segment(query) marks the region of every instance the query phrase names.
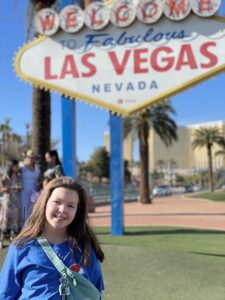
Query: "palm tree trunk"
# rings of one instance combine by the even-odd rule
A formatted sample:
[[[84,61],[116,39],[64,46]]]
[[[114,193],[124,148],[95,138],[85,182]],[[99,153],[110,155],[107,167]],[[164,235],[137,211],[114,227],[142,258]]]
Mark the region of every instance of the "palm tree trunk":
[[[138,133],[139,141],[140,161],[140,177],[141,175],[140,184],[140,202],[143,204],[151,203],[151,199],[149,195],[149,179],[148,181],[149,175],[149,167],[148,148],[149,150],[148,143],[148,130],[147,132],[143,126]]]
[[[42,173],[45,169],[45,154],[50,148],[50,134],[51,130],[50,121],[51,112],[50,101],[50,93],[40,89],[33,87],[32,94],[32,150],[38,154],[41,171]]]
[[[41,173],[43,173],[46,167],[45,158],[45,153],[50,150],[50,146],[51,128],[50,124],[51,122],[51,97],[49,92],[40,89],[33,86],[32,93],[32,133],[31,146],[33,151],[39,156],[39,160]],[[31,0],[34,8],[34,17],[40,9],[51,7],[57,1],[55,0]],[[35,33],[36,38],[38,33]]]
[[[208,187],[209,191],[213,192],[214,191],[213,180],[213,170],[212,159],[212,155],[211,146],[208,146],[207,148],[208,164]]]

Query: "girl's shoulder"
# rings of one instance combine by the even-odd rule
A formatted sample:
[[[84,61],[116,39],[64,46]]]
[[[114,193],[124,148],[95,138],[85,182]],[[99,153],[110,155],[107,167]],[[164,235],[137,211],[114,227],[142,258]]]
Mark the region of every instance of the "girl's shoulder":
[[[12,260],[16,260],[17,264],[23,267],[26,266],[42,264],[44,265],[48,264],[48,259],[45,254],[37,240],[35,239],[36,240],[31,240],[22,245],[15,244],[11,244],[9,248],[9,256],[10,256]],[[42,263],[44,260],[44,264]]]
[[[28,256],[29,252],[33,250],[36,246],[36,244],[35,240],[31,240],[21,245],[17,242],[14,242],[10,243],[8,251],[8,256],[13,257],[15,257],[20,260]]]
[[[12,242],[9,247],[10,248],[14,249],[14,251],[16,251],[20,253],[26,252],[30,250],[30,249],[37,248],[38,244],[36,239],[32,239],[32,240],[27,241],[23,243],[21,243],[22,241],[17,242],[16,240],[16,242]]]

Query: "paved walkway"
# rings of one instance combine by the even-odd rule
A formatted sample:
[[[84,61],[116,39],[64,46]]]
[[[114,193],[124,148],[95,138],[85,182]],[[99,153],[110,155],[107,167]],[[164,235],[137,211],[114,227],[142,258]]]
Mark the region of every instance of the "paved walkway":
[[[225,230],[225,203],[216,202],[188,197],[187,195],[176,195],[176,196],[157,198],[154,199],[152,204],[143,205],[138,202],[124,203],[124,225],[129,226],[136,225],[140,226],[144,225],[159,226],[175,226],[221,230]],[[94,213],[90,213],[89,216],[90,224],[94,226],[110,226],[111,222],[111,216],[110,218],[111,209],[110,205],[96,207]]]

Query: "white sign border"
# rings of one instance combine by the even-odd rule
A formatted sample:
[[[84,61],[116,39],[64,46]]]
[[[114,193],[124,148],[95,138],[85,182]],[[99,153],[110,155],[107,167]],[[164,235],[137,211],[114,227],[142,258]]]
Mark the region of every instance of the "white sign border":
[[[31,48],[36,45],[49,38],[49,37],[42,36],[32,41],[20,48],[15,58],[14,63],[15,70],[19,77],[25,81],[32,84],[37,87],[45,90],[54,91],[71,99],[78,100],[82,101],[95,106],[106,109],[116,114],[120,115],[124,117],[145,109],[161,101],[166,98],[168,98],[188,89],[189,88],[194,86],[205,80],[209,79],[217,75],[225,70],[225,64],[218,67],[214,68],[207,72],[195,78],[177,86],[161,94],[147,100],[137,105],[131,109],[124,109],[119,106],[111,105],[110,103],[106,103],[100,100],[81,93],[73,92],[63,88],[50,83],[46,83],[41,80],[36,79],[26,75],[21,71],[20,66],[20,61],[22,56],[27,49]],[[225,23],[225,18],[217,16],[214,16],[208,19],[210,20]]]

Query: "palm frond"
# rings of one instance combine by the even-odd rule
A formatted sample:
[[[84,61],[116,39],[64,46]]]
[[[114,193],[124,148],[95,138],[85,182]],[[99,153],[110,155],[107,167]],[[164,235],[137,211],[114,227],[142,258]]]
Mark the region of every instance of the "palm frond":
[[[212,147],[214,143],[220,146],[221,146],[225,145],[225,139],[223,134],[221,131],[218,127],[200,127],[200,128],[195,130],[194,135],[194,139],[192,143],[193,148],[201,148],[206,146],[207,147]]]
[[[169,100],[167,99],[159,104],[153,106],[149,109],[143,112],[143,111],[134,114],[124,119],[124,137],[130,134],[134,137],[136,137],[138,132],[142,131],[146,133],[152,128],[159,136],[165,145],[168,146],[172,144],[172,142],[177,140],[177,127],[176,122],[172,119],[171,115],[175,115],[176,113]]]

